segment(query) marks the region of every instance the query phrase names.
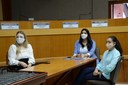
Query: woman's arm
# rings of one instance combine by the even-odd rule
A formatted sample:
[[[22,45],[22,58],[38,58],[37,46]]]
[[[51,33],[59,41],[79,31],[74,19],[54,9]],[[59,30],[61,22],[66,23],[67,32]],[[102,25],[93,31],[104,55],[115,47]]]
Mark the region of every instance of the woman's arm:
[[[113,71],[117,63],[120,56],[120,54],[121,53],[118,52],[114,53],[112,61],[111,60],[110,65],[109,63],[103,71],[105,73],[109,73]]]
[[[103,67],[102,69],[103,66],[102,63],[103,65],[105,58],[106,60],[106,56],[108,51],[107,49],[103,54],[101,61],[97,64],[96,68],[101,71],[102,71]]]
[[[16,59],[16,46],[14,45],[12,45],[9,47],[8,54],[9,65],[18,65],[19,61],[17,60]]]
[[[92,47],[88,53],[87,53],[89,57],[93,55],[96,49],[96,44],[94,40],[92,40]]]
[[[31,45],[29,44],[28,43],[28,47],[29,51],[28,49],[29,53],[29,62],[28,60],[29,65],[35,64],[35,60],[33,52],[33,49]]]
[[[99,64],[98,62],[98,66],[97,64],[96,68],[106,74],[107,74],[114,70],[115,67],[117,63],[120,56],[120,53],[119,52],[113,53],[113,57],[110,62],[107,66],[103,66],[102,62],[103,63],[105,63],[106,58],[107,57],[105,56],[110,57],[106,55],[109,54],[107,52],[109,51],[105,51],[103,56],[100,62]]]
[[[78,54],[79,47],[78,46],[79,44],[79,40],[77,40],[75,44],[74,50],[74,54],[73,57],[76,57]]]

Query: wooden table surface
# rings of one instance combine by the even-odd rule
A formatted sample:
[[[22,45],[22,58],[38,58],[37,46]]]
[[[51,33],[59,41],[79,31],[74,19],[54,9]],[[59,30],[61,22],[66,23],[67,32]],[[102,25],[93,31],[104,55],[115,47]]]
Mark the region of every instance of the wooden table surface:
[[[89,58],[85,60],[66,60],[65,57],[61,57],[57,58],[50,58],[46,60],[51,63],[49,64],[41,64],[34,66],[33,66],[29,68],[23,69],[20,71],[28,71],[43,72],[47,72],[48,73],[48,77],[51,77],[64,72],[71,69],[75,68],[84,64],[95,61],[95,59]]]

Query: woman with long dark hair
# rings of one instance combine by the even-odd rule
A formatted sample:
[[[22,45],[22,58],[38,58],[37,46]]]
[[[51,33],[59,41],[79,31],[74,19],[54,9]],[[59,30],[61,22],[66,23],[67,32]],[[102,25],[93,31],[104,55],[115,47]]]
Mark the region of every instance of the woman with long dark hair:
[[[80,39],[76,41],[75,46],[74,53],[73,57],[77,57],[84,58],[88,57],[93,58],[97,58],[97,56],[95,54],[96,45],[95,41],[91,38],[89,30],[84,28],[83,30],[82,28],[80,35]]]
[[[86,80],[102,80],[100,81],[105,80],[110,80],[110,74],[114,69],[120,57],[121,55],[122,57],[122,49],[120,43],[116,37],[115,36],[111,36],[107,38],[106,45],[107,49],[104,53],[102,59],[97,65],[96,67],[88,67],[82,70],[76,79],[73,83],[73,85],[86,85]]]

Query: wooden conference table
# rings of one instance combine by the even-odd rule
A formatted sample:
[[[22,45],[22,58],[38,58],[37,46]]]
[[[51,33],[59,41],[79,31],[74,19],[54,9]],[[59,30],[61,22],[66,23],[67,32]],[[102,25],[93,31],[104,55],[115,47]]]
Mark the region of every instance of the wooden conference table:
[[[29,68],[23,69],[20,71],[27,71],[42,72],[47,72],[48,74],[47,78],[46,79],[45,85],[71,85],[73,80],[74,80],[82,68],[84,68],[88,66],[95,66],[95,63],[96,59],[89,58],[85,60],[69,60],[64,57],[60,57],[58,58],[54,58],[44,59],[50,63],[48,64],[49,63],[45,64],[39,64]]]

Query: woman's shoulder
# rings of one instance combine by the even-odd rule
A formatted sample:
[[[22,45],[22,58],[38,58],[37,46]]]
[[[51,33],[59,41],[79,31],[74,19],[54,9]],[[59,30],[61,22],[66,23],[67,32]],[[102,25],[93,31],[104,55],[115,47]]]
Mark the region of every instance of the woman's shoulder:
[[[120,54],[120,53],[115,47],[113,51],[114,53],[115,54]]]
[[[10,48],[16,48],[16,46],[17,45],[14,44],[10,45]]]
[[[79,42],[79,40],[76,40],[76,42]]]
[[[33,49],[31,44],[28,44],[27,48],[29,49]]]
[[[105,50],[107,51],[104,51],[104,54],[109,52],[109,50]]]
[[[107,53],[110,52],[115,54],[116,53],[120,54],[120,52],[115,48],[111,51],[107,50],[103,53]]]
[[[79,44],[79,40],[75,40],[77,41],[74,43]]]
[[[13,50],[11,49],[16,50],[16,46],[17,45],[13,44],[11,46],[10,44],[9,50]]]
[[[28,44],[27,49],[31,51],[33,50],[32,45],[30,44]]]
[[[27,44],[28,48],[31,47],[33,46],[31,44]]]
[[[96,43],[94,39],[91,39],[93,43]]]

